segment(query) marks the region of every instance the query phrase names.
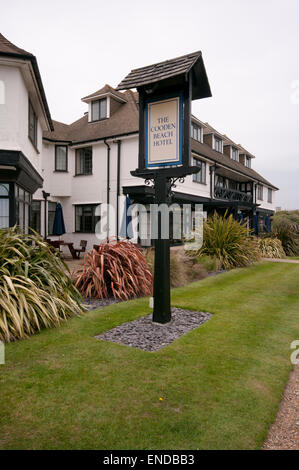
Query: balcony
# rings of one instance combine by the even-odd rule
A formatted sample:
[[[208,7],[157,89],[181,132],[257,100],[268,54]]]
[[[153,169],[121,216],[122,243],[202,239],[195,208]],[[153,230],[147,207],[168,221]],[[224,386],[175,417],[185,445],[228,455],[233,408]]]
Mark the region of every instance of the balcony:
[[[219,199],[227,201],[232,201],[245,202],[252,203],[252,194],[247,193],[232,189],[220,187],[221,186],[215,186],[214,191],[214,197],[215,199]]]

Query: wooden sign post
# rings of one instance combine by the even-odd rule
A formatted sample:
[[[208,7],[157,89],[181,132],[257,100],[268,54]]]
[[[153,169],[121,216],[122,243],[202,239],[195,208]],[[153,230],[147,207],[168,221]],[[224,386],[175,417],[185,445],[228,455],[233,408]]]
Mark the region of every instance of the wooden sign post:
[[[155,205],[169,204],[171,188],[177,180],[182,180],[185,176],[199,171],[198,166],[191,166],[191,148],[190,143],[191,121],[191,100],[212,96],[203,62],[201,51],[181,57],[134,70],[118,85],[117,90],[136,88],[139,94],[139,160],[138,169],[131,171],[132,175],[153,182],[155,193]],[[158,211],[158,236],[155,242],[154,291],[154,300],[153,321],[159,323],[168,323],[171,319],[170,284],[170,251],[169,236],[166,240],[162,235],[162,228],[161,213]]]

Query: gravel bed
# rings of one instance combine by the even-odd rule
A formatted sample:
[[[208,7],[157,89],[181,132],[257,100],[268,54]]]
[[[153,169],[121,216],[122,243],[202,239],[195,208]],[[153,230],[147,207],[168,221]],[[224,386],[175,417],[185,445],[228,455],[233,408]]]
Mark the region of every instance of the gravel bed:
[[[210,319],[212,315],[210,313],[198,312],[176,308],[172,308],[172,319],[169,323],[162,325],[152,322],[152,313],[131,322],[123,323],[115,328],[95,337],[97,339],[109,341],[124,345],[138,348],[142,350],[151,352],[156,351],[170,344],[175,340],[189,331],[194,329],[201,325]]]
[[[267,438],[262,448],[265,450],[299,450],[299,409],[298,405],[299,401],[299,367],[297,364],[292,372],[287,385],[274,423],[271,427]]]

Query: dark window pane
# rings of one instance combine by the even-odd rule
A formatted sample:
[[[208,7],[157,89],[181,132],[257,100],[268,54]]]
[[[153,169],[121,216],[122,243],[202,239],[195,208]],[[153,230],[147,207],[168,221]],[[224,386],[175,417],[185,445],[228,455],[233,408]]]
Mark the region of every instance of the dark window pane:
[[[3,228],[8,228],[9,226],[9,199],[7,198],[1,197],[0,200],[0,229]]]
[[[55,170],[58,171],[67,171],[67,147],[65,146],[56,146],[55,149]]]
[[[76,175],[83,175],[92,174],[92,147],[85,147],[87,148],[77,149],[76,152]]]
[[[107,116],[107,100],[105,97],[104,99],[93,101],[91,104],[91,119],[92,121],[96,121],[101,119],[105,119]]]
[[[202,184],[206,182],[206,163],[198,159],[194,159],[194,165],[200,168],[200,171],[197,173],[193,174],[193,181],[195,182],[202,183]]]
[[[32,105],[30,101],[29,100],[29,104],[28,129],[28,133],[29,137],[34,145],[36,146],[37,144],[37,117],[34,110]]]
[[[41,229],[41,202],[39,201],[34,201],[33,199],[31,207],[31,222],[30,227],[37,232],[40,233]]]
[[[52,235],[53,233],[53,228],[55,215],[56,207],[57,203],[55,202],[49,201],[48,204],[48,235]]]
[[[107,117],[107,100],[106,98],[101,100],[100,101],[100,119],[103,119]]]
[[[91,105],[91,110],[92,118],[91,116],[92,121],[99,120],[100,118],[100,110],[99,101],[93,101]]]
[[[91,233],[95,232],[96,223],[100,220],[100,216],[95,216],[95,212],[97,205],[79,205],[75,207],[75,232],[82,232]]]

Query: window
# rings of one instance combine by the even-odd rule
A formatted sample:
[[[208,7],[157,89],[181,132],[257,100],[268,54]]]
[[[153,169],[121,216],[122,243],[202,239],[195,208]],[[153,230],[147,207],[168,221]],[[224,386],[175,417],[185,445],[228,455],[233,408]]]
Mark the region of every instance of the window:
[[[4,183],[0,183],[0,229],[9,227],[9,184]]]
[[[91,104],[91,121],[96,121],[107,118],[107,99],[105,98],[100,100],[94,101]]]
[[[202,128],[199,126],[193,123],[191,123],[191,137],[196,140],[200,142],[202,141]]]
[[[237,182],[232,180],[228,180],[228,185],[229,189],[238,190],[239,187]]]
[[[30,227],[35,231],[39,233],[41,232],[41,202],[37,200],[33,200],[32,202],[31,209],[31,220]]]
[[[205,184],[206,182],[206,163],[198,159],[193,159],[194,165],[201,169],[198,171],[200,172],[193,174],[193,181],[198,183]]]
[[[55,218],[56,207],[57,203],[56,202],[48,201],[47,206],[48,204],[48,235],[52,235],[53,233],[54,218]]]
[[[37,116],[29,99],[29,104],[28,123],[28,134],[29,138],[34,146],[37,147]]]
[[[222,140],[217,137],[214,136],[214,150],[215,150],[222,153]]]
[[[76,175],[87,175],[92,174],[92,147],[87,147],[85,148],[81,148],[76,150]]]
[[[90,233],[94,233],[97,222],[100,220],[100,216],[95,215],[95,211],[97,206],[98,205],[95,204],[91,205],[75,205],[75,231],[77,232]]]
[[[257,196],[258,200],[263,200],[263,186],[259,184],[258,186],[257,184]]]
[[[268,188],[268,200],[267,198],[268,203],[272,203],[272,189]]]
[[[55,171],[63,172],[67,172],[68,170],[68,157],[67,146],[63,145],[56,145],[55,148]]]
[[[239,161],[239,158],[238,149],[234,147],[232,147],[232,159],[236,161]]]
[[[216,186],[217,186],[221,188],[225,188],[227,187],[227,183],[226,178],[222,177],[224,176],[216,175],[215,187]]]
[[[247,156],[245,156],[245,166],[249,168],[251,168],[251,158]]]
[[[29,223],[29,219],[31,200],[31,194],[26,191],[22,188],[16,184],[15,187],[16,214],[17,225],[28,234]]]

